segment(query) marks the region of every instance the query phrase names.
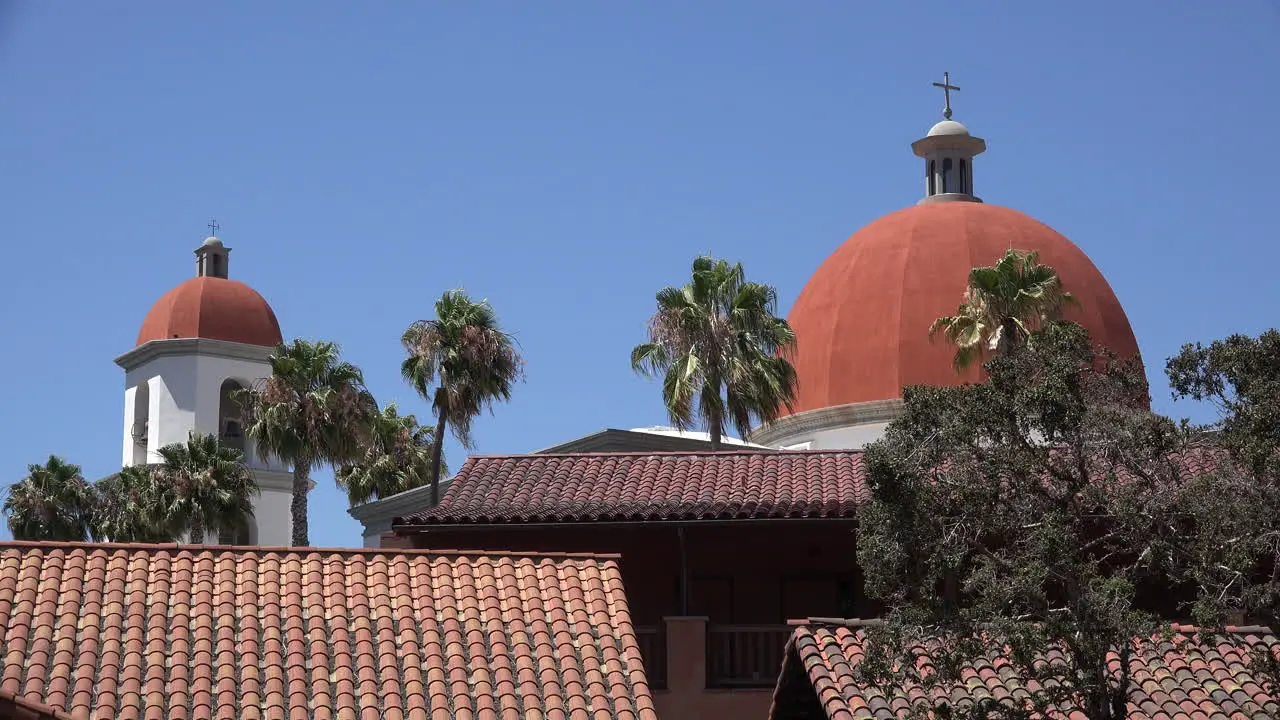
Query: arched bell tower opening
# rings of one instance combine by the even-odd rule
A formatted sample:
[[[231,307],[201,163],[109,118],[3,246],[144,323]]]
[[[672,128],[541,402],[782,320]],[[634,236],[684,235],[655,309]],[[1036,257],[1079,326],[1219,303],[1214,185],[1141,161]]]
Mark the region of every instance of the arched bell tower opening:
[[[148,461],[150,426],[149,418],[150,402],[149,382],[145,380],[140,382],[133,388],[131,401],[132,409],[132,416],[129,431],[131,443],[131,453],[128,458],[128,465],[145,465]]]
[[[248,461],[249,449],[248,442],[244,432],[242,406],[238,398],[238,393],[246,389],[248,384],[234,379],[225,379],[221,385],[219,392],[218,431],[218,438],[221,444],[238,450],[245,454]]]

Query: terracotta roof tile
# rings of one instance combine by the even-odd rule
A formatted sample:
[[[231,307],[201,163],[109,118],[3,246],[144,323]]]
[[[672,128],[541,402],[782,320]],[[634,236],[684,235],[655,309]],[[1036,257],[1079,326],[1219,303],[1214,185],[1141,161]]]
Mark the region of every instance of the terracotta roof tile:
[[[796,451],[741,449],[716,452],[576,453],[470,457],[451,482],[438,507],[392,519],[398,528],[427,525],[557,522],[699,520],[787,518],[854,518],[857,506],[870,498],[862,452],[854,450]],[[1202,447],[1179,456],[1179,462],[1188,473],[1204,473],[1223,463],[1225,454]]]
[[[249,719],[410,718],[582,718],[656,719],[616,560],[613,556],[490,554],[476,552],[340,550],[30,543],[0,543],[0,717],[8,705],[48,704],[47,713],[14,716],[41,720],[211,718]]]
[[[392,521],[397,525],[579,521],[686,520],[709,519],[853,517],[858,504],[869,498],[859,451],[765,451],[739,450],[716,452],[549,454],[509,456],[474,456],[469,458],[436,508]]]
[[[71,716],[52,706],[31,700],[15,693],[0,690],[0,718],[7,720],[74,720]]]
[[[1158,636],[1141,646],[1144,650],[1131,660],[1130,718],[1280,718],[1280,693],[1269,689],[1265,680],[1250,671],[1251,653],[1262,649],[1280,661],[1280,638],[1264,627],[1228,628],[1228,634],[1204,645],[1195,640],[1193,627],[1175,626],[1176,635],[1167,641]],[[863,656],[863,631],[854,623],[843,625],[813,622],[798,627],[789,641],[770,716],[776,720],[796,714],[798,707],[820,706],[831,720],[885,719],[903,716],[911,703],[925,698],[921,687],[906,687],[886,694],[882,688],[863,685],[853,673]],[[989,661],[974,663],[963,683],[950,692],[952,699],[990,696],[1002,701],[1026,696],[1026,685],[1003,658],[995,657]],[[1078,708],[1059,708],[1055,718],[1084,718]]]

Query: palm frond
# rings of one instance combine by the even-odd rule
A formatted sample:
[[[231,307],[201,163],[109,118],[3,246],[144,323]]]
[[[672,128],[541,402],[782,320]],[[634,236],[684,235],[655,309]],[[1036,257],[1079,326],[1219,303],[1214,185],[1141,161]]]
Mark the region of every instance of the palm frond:
[[[1040,263],[1038,253],[1010,249],[991,266],[973,268],[969,273],[964,299],[955,315],[939,318],[930,325],[929,332],[931,338],[940,333],[957,348],[952,364],[960,371],[979,360],[984,352],[993,352],[1018,345],[1043,323],[1059,319],[1065,306],[1076,304],[1076,299],[1063,289],[1061,279],[1053,268]]]
[[[14,538],[20,540],[80,541],[88,539],[96,498],[92,487],[83,477],[80,466],[69,463],[52,454],[43,465],[28,465],[28,476],[10,486],[3,507],[9,528]]]
[[[662,376],[663,397],[671,423],[681,430],[703,425],[717,438],[729,422],[744,436],[753,417],[768,421],[776,418],[782,407],[790,407],[797,383],[789,359],[795,349],[795,334],[786,321],[774,315],[777,300],[775,288],[746,280],[743,265],[700,255],[692,263],[690,279],[683,287],[665,287],[656,294],[656,311],[647,324],[648,338],[630,352],[633,371],[649,377]]]

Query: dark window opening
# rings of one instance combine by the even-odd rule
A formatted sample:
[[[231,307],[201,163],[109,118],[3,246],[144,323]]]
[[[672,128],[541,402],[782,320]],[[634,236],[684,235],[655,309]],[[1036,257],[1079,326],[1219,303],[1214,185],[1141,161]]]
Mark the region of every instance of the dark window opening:
[[[959,159],[959,184],[961,193],[969,193],[968,180],[968,174],[967,161],[964,159]]]
[[[943,194],[953,192],[955,185],[953,174],[953,163],[951,158],[944,158],[941,177],[941,191]]]
[[[932,195],[936,194],[936,162],[931,160],[928,164],[928,168],[927,172],[928,178],[928,195],[932,196]]]

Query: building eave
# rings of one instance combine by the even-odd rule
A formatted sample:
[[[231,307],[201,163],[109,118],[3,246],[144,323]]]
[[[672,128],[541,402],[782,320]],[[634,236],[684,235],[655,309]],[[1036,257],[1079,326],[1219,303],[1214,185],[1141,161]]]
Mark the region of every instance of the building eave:
[[[177,355],[186,356],[199,355],[260,362],[268,361],[275,348],[270,347],[203,338],[175,338],[150,341],[123,354],[115,359],[115,363],[127,371],[134,369],[158,357]]]
[[[386,532],[392,529],[392,522],[394,518],[420,511],[431,506],[430,500],[431,490],[430,485],[425,485],[388,497],[368,502],[348,509],[348,514],[363,526],[365,534]],[[441,481],[439,488],[441,498],[445,494],[453,478],[449,478]]]
[[[855,516],[841,517],[793,517],[759,518],[687,519],[604,520],[600,521],[586,520],[493,523],[489,522],[472,522],[413,524],[396,524],[391,527],[397,534],[408,535],[428,534],[443,531],[493,531],[564,530],[577,527],[585,529],[610,528],[661,528],[700,527],[787,526],[801,524],[811,526],[815,524],[832,525],[846,525],[853,529],[858,522]]]

